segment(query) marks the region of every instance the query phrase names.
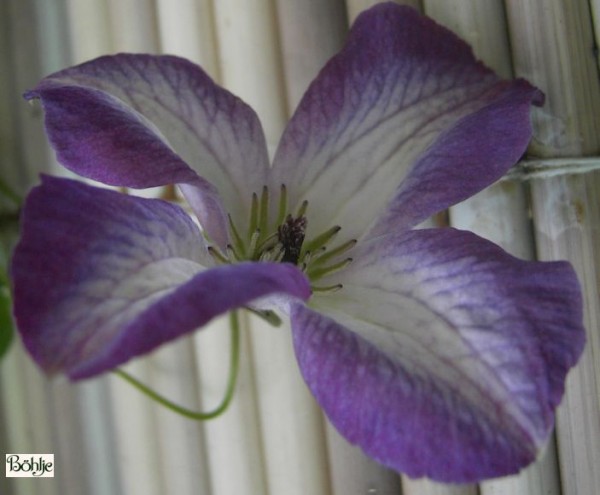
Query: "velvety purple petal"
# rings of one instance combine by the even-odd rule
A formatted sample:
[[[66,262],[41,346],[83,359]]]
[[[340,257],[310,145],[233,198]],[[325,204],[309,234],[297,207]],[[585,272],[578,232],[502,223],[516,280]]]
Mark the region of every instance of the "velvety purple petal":
[[[287,265],[249,264],[206,269],[212,263],[199,230],[186,213],[177,206],[158,200],[132,197],[65,179],[45,177],[42,184],[30,193],[24,209],[21,239],[14,253],[11,270],[14,287],[14,310],[19,330],[26,346],[39,364],[47,373],[64,372],[74,378],[89,376],[114,367],[200,326],[216,315],[260,297],[278,291],[306,298],[309,290],[303,274]]]
[[[562,397],[567,371],[577,362],[586,341],[582,324],[582,301],[578,282],[570,265],[563,262],[539,263],[516,260],[491,243],[469,233],[446,229],[413,231],[357,245],[354,263],[334,280],[344,285],[338,293],[311,299],[309,308],[297,304],[291,311],[295,348],[303,376],[326,413],[341,433],[375,459],[412,477],[426,476],[444,482],[468,482],[515,473],[534,460],[548,438],[554,423],[554,410]]]
[[[468,45],[444,28],[410,8],[387,3],[378,5],[359,16],[352,29],[344,49],[328,63],[308,90],[285,131],[274,161],[273,183],[291,183],[290,199],[293,204],[308,199],[308,228],[317,233],[338,224],[348,238],[359,238],[373,226],[379,216],[385,215],[388,228],[394,227],[385,212],[391,200],[396,227],[405,227],[480,190],[501,176],[523,154],[531,133],[528,113],[530,104],[541,100],[540,92],[524,81],[505,82],[476,61]],[[405,199],[435,189],[435,201],[424,200],[408,204]]]
[[[196,65],[178,57],[122,54],[114,56],[105,56],[47,77],[33,90],[26,94],[26,98],[40,98],[44,107],[47,132],[61,162],[70,169],[82,175],[108,184],[138,188],[177,183],[185,184],[184,192],[210,234],[223,245],[224,228],[219,232],[214,223],[224,222],[217,191],[229,211],[239,221],[246,219],[244,204],[248,204],[253,191],[259,192],[264,184],[268,163],[265,140],[261,126],[254,111],[240,100],[217,85]],[[217,221],[210,216],[217,214]]]

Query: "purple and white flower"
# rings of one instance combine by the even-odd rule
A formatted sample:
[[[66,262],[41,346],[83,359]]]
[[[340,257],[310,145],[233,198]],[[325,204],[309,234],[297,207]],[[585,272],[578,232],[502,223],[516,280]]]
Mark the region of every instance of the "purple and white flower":
[[[534,460],[548,439],[568,371],[577,361],[585,344],[580,289],[572,268],[565,262],[539,263],[518,260],[476,235],[453,229],[414,229],[419,222],[494,183],[523,155],[531,135],[529,107],[544,100],[541,93],[524,80],[504,81],[475,60],[469,47],[452,33],[410,9],[383,3],[359,16],[342,51],[329,62],[309,88],[283,134],[271,166],[263,132],[254,110],[212,81],[198,66],[177,57],[123,54],[105,57],[50,75],[25,96],[42,100],[47,133],[61,163],[79,175],[112,185],[139,189],[177,183],[203,229],[180,207],[158,199],[144,199],[66,179],[47,177],[30,193],[24,209],[22,235],[12,263],[16,320],[26,347],[46,373],[64,373],[74,380],[97,375],[201,326],[215,316],[239,307],[271,308],[290,317],[297,360],[306,382],[332,423],[349,440],[379,462],[414,477],[426,476],[440,481],[467,482],[514,473]]]

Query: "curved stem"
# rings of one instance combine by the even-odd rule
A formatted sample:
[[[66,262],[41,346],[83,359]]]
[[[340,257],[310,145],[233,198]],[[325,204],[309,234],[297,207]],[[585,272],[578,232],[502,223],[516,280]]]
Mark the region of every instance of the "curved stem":
[[[211,411],[205,412],[199,412],[191,410],[174,403],[139,381],[124,371],[119,369],[112,371],[150,398],[174,412],[193,420],[207,420],[216,418],[224,412],[231,403],[236,386],[239,366],[240,340],[239,329],[239,321],[238,312],[235,310],[230,312],[230,328],[231,342],[229,372],[228,380],[225,394],[221,402],[216,408]]]

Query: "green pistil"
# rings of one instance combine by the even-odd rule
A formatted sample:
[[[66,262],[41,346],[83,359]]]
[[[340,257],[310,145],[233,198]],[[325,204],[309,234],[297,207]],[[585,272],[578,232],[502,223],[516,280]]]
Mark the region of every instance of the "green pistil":
[[[338,226],[334,226],[321,234],[317,236],[310,241],[305,243],[302,248],[303,253],[318,251],[317,250],[323,247],[328,243],[338,234],[341,229],[342,228]]]
[[[347,258],[333,265],[325,267],[321,267],[311,268],[307,269],[306,273],[310,280],[314,281],[331,274],[341,270],[346,267],[352,262],[352,258]]]

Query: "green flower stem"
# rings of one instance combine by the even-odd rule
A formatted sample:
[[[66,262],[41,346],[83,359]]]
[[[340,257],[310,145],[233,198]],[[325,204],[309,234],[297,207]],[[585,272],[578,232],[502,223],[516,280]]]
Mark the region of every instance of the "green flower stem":
[[[240,343],[239,317],[237,310],[230,312],[230,332],[231,338],[230,361],[229,374],[227,386],[224,397],[219,405],[211,411],[207,412],[196,412],[176,404],[159,394],[124,371],[119,369],[112,371],[125,380],[150,398],[172,411],[190,419],[203,421],[213,419],[221,415],[228,407],[232,400],[237,381],[239,365]]]

